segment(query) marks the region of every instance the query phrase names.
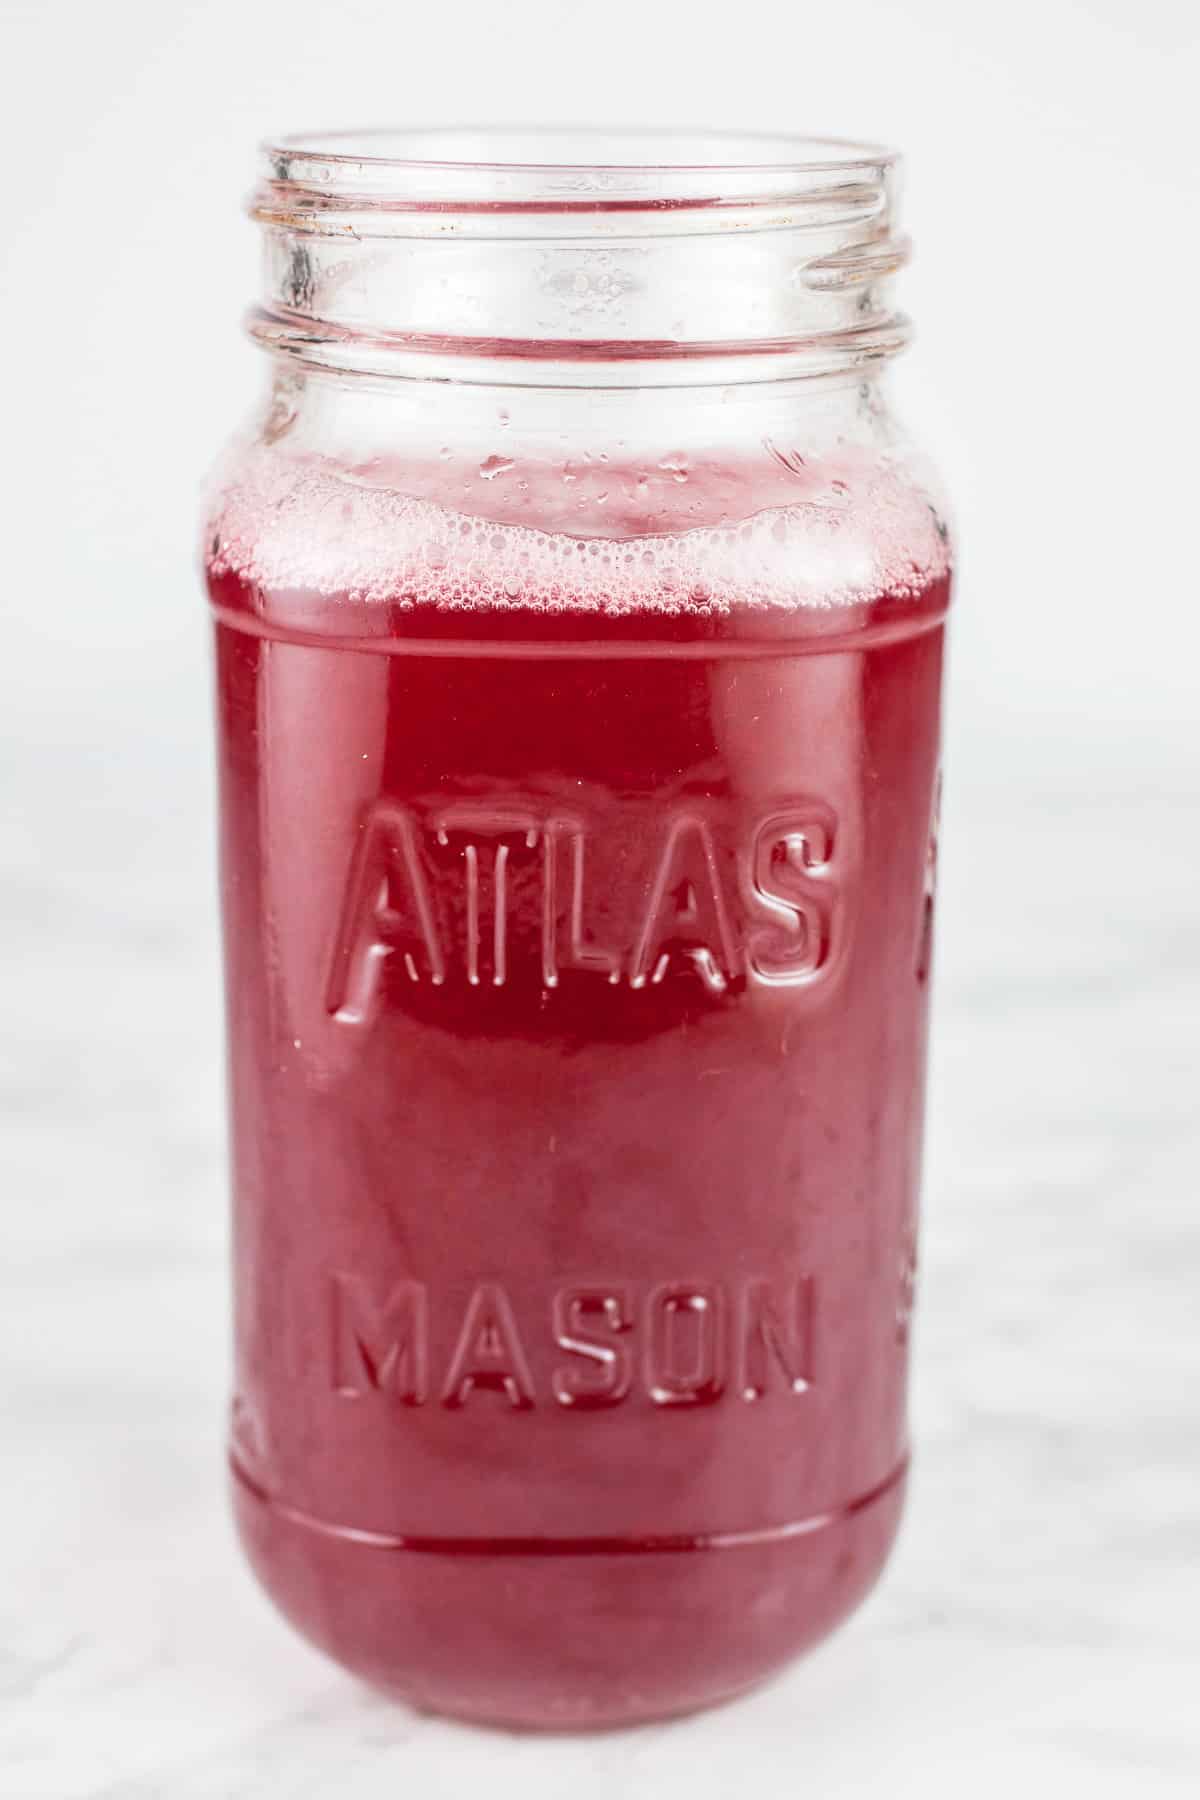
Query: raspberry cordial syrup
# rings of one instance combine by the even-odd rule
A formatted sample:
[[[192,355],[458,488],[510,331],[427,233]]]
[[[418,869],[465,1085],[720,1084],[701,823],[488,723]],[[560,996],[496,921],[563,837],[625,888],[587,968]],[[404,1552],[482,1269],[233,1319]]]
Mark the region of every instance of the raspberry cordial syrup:
[[[744,1691],[831,1631],[874,1583],[896,1532],[909,1455],[905,1418],[929,988],[942,650],[951,560],[936,484],[890,410],[883,373],[907,336],[889,289],[907,249],[895,226],[895,158],[876,147],[768,135],[434,131],[307,135],[266,146],[252,209],[263,233],[264,293],[249,323],[271,371],[266,404],[220,465],[202,539],[214,622],[234,1221],[235,1369],[230,1453],[239,1530],[258,1577],[293,1624],[352,1672],[414,1704],[493,1724],[580,1730],[682,1712]]]

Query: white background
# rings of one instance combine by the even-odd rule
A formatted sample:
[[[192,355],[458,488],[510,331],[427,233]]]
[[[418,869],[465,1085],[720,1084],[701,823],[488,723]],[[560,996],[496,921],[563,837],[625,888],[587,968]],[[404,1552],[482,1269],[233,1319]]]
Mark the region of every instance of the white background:
[[[1192,1792],[1200,1750],[1191,1711],[1197,1554],[1195,1110],[1196,922],[1196,130],[1200,29],[1193,0],[840,0],[814,4],[455,0],[443,5],[193,0],[66,5],[0,0],[3,592],[0,895],[5,1012],[0,1121],[6,1240],[0,1382],[10,1416],[0,1444],[0,1790],[20,1800],[473,1793],[700,1795],[1050,1791],[1140,1796]],[[237,326],[256,282],[254,232],[240,214],[258,136],[300,126],[465,121],[718,124],[887,138],[908,152],[906,215],[918,252],[902,288],[919,340],[895,380],[905,413],[944,465],[964,547],[952,669],[948,820],[916,1416],[918,1476],[906,1535],[884,1589],[834,1643],[759,1698],[701,1721],[576,1745],[503,1738],[418,1720],[362,1693],[279,1627],[237,1563],[224,1522],[218,1447],[225,1365],[224,1216],[205,637],[193,556],[198,482],[263,377]]]

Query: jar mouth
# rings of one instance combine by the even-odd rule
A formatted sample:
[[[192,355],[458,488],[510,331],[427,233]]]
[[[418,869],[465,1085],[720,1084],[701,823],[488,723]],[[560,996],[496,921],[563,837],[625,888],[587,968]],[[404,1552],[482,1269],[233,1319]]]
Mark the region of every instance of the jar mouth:
[[[262,143],[263,175],[278,200],[286,194],[294,206],[323,199],[326,205],[391,210],[485,207],[491,211],[661,210],[700,207],[816,205],[881,199],[899,162],[896,152],[880,144],[836,138],[747,131],[549,126],[535,129],[479,126],[295,132]],[[255,196],[255,216],[262,216],[267,195]]]

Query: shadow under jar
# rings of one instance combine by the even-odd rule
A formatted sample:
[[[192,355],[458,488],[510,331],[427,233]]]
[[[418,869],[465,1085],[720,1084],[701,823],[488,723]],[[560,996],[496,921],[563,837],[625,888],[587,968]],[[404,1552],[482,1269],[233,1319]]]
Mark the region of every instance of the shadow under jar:
[[[265,244],[265,295],[250,328],[271,359],[268,402],[219,469],[204,531],[218,670],[221,835],[235,1214],[236,1370],[231,1452],[239,1529],[259,1578],[298,1629],[353,1671],[419,1705],[482,1720],[550,1728],[617,1724],[698,1707],[746,1689],[831,1630],[871,1587],[895,1533],[907,1466],[904,1401],[922,1112],[941,660],[950,560],[937,492],[887,407],[880,376],[907,333],[887,294],[906,249],[894,230],[894,158],[874,147],[766,136],[432,132],[303,136],[268,146],[253,207]]]

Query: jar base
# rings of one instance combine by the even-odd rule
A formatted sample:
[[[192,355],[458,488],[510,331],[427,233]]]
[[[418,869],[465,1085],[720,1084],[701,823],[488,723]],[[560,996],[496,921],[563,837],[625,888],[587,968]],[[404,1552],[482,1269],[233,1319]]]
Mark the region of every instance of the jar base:
[[[866,1501],[801,1534],[678,1551],[649,1548],[586,1554],[472,1553],[389,1547],[324,1530],[277,1506],[234,1472],[234,1512],[241,1541],[258,1578],[283,1614],[307,1639],[367,1683],[420,1710],[490,1727],[563,1732],[618,1728],[689,1713],[739,1698],[831,1632],[860,1602],[875,1582],[894,1541],[903,1504],[904,1468]]]

